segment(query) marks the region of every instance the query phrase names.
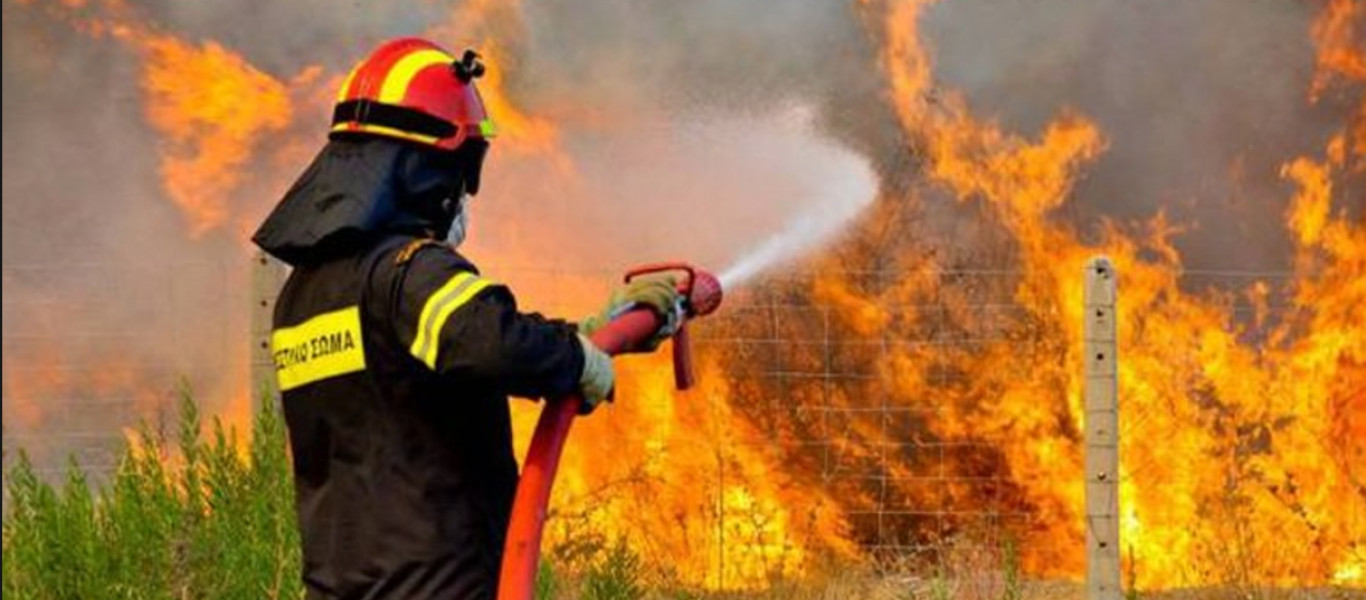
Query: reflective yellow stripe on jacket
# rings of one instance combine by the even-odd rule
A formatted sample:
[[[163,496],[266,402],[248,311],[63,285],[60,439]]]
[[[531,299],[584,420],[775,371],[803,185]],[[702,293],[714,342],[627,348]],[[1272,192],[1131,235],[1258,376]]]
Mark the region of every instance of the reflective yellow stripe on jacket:
[[[410,353],[435,371],[440,338],[440,333],[450,316],[473,297],[493,283],[468,272],[462,272],[453,276],[450,280],[427,299],[421,312],[413,342],[410,348]]]
[[[342,309],[317,315],[298,325],[273,331],[271,345],[280,391],[286,391],[314,382],[366,369],[359,307],[351,306]]]

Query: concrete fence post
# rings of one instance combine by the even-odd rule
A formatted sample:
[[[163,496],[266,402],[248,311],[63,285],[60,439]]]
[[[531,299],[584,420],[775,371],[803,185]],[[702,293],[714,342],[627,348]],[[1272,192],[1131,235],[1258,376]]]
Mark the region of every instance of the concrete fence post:
[[[271,326],[275,303],[288,271],[284,264],[258,250],[251,259],[251,283],[250,380],[253,414],[257,413],[268,401],[272,406],[278,405],[278,392],[270,344]]]
[[[1118,600],[1122,599],[1119,527],[1119,459],[1116,308],[1117,290],[1115,269],[1107,257],[1093,257],[1085,266],[1084,309],[1084,422],[1085,438],[1086,600]]]

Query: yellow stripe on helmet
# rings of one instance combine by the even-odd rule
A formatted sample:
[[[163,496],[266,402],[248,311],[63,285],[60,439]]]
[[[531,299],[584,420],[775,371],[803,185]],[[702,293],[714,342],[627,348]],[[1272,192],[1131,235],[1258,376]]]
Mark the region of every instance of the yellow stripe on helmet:
[[[367,123],[357,123],[352,121],[335,124],[332,128],[331,132],[363,132],[397,138],[421,143],[429,145],[435,145],[442,139],[437,137],[413,133],[390,127]]]
[[[357,74],[362,69],[363,64],[357,64],[348,74],[344,80],[337,94],[337,103],[341,103],[349,100],[348,93],[352,83]]]
[[[388,72],[381,87],[378,101],[387,104],[401,104],[410,84],[413,79],[422,69],[437,64],[451,64],[454,59],[448,54],[439,50],[425,49],[407,54],[397,61]]]

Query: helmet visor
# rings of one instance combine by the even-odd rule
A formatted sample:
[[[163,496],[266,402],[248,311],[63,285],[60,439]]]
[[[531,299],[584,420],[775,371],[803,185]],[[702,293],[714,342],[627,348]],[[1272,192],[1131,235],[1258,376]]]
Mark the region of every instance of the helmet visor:
[[[465,186],[465,191],[471,195],[477,194],[480,187],[483,163],[489,148],[489,142],[481,138],[467,138],[458,148],[451,153],[455,163],[454,167],[459,169]]]

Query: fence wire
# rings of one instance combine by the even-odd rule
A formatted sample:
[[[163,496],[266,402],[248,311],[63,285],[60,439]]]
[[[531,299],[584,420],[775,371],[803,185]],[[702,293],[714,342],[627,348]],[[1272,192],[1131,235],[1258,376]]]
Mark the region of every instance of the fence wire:
[[[3,270],[3,384],[5,462],[7,466],[19,448],[26,452],[39,473],[50,480],[59,477],[73,459],[98,477],[112,469],[123,444],[125,428],[134,428],[144,418],[153,427],[166,427],[167,410],[181,388],[194,390],[207,400],[206,410],[226,410],[235,378],[245,378],[243,349],[246,341],[244,270],[241,259],[174,263],[114,264],[95,262],[55,265],[4,265]]]
[[[1060,372],[1079,377],[1081,365],[1056,365],[1066,355],[1047,322],[1052,307],[1025,307],[1015,300],[1021,273],[1009,270],[963,269],[925,273],[890,271],[791,273],[754,282],[730,294],[721,314],[697,327],[697,351],[715,358],[733,391],[725,401],[760,437],[726,442],[756,445],[795,478],[812,483],[836,501],[856,545],[886,564],[921,566],[941,561],[963,541],[996,554],[1027,536],[1050,532],[1024,482],[1012,473],[1007,450],[1019,445],[999,416],[979,413],[965,402],[993,393],[979,378],[1037,388],[1041,399],[1057,402],[1054,413],[1068,415],[1066,382],[1053,377]],[[8,265],[4,267],[4,444],[7,463],[21,446],[46,478],[56,479],[71,456],[96,474],[111,470],[126,427],[165,412],[182,381],[216,401],[206,411],[224,411],[243,394],[249,343],[250,276],[238,261],[160,265]],[[1242,299],[1241,291],[1260,281],[1278,290],[1290,276],[1286,272],[1186,272],[1182,284],[1192,292],[1229,293],[1231,313],[1241,339],[1255,346],[1266,334],[1252,323],[1288,307],[1275,292],[1260,307]],[[580,307],[549,291],[594,281],[603,291],[615,276],[611,271],[564,271],[503,266],[490,269],[541,302],[533,306],[552,314]],[[1122,435],[1145,431],[1150,408],[1122,413]],[[820,277],[840,281],[856,298],[813,292]],[[885,293],[910,276],[929,283],[914,295]],[[1079,458],[1081,435],[1059,425]],[[978,417],[996,424],[982,431],[962,430]],[[1002,374],[982,370],[999,356]],[[1140,473],[1150,465],[1125,463],[1126,472]],[[723,536],[729,514],[718,515]],[[726,472],[707,475],[725,481]]]

